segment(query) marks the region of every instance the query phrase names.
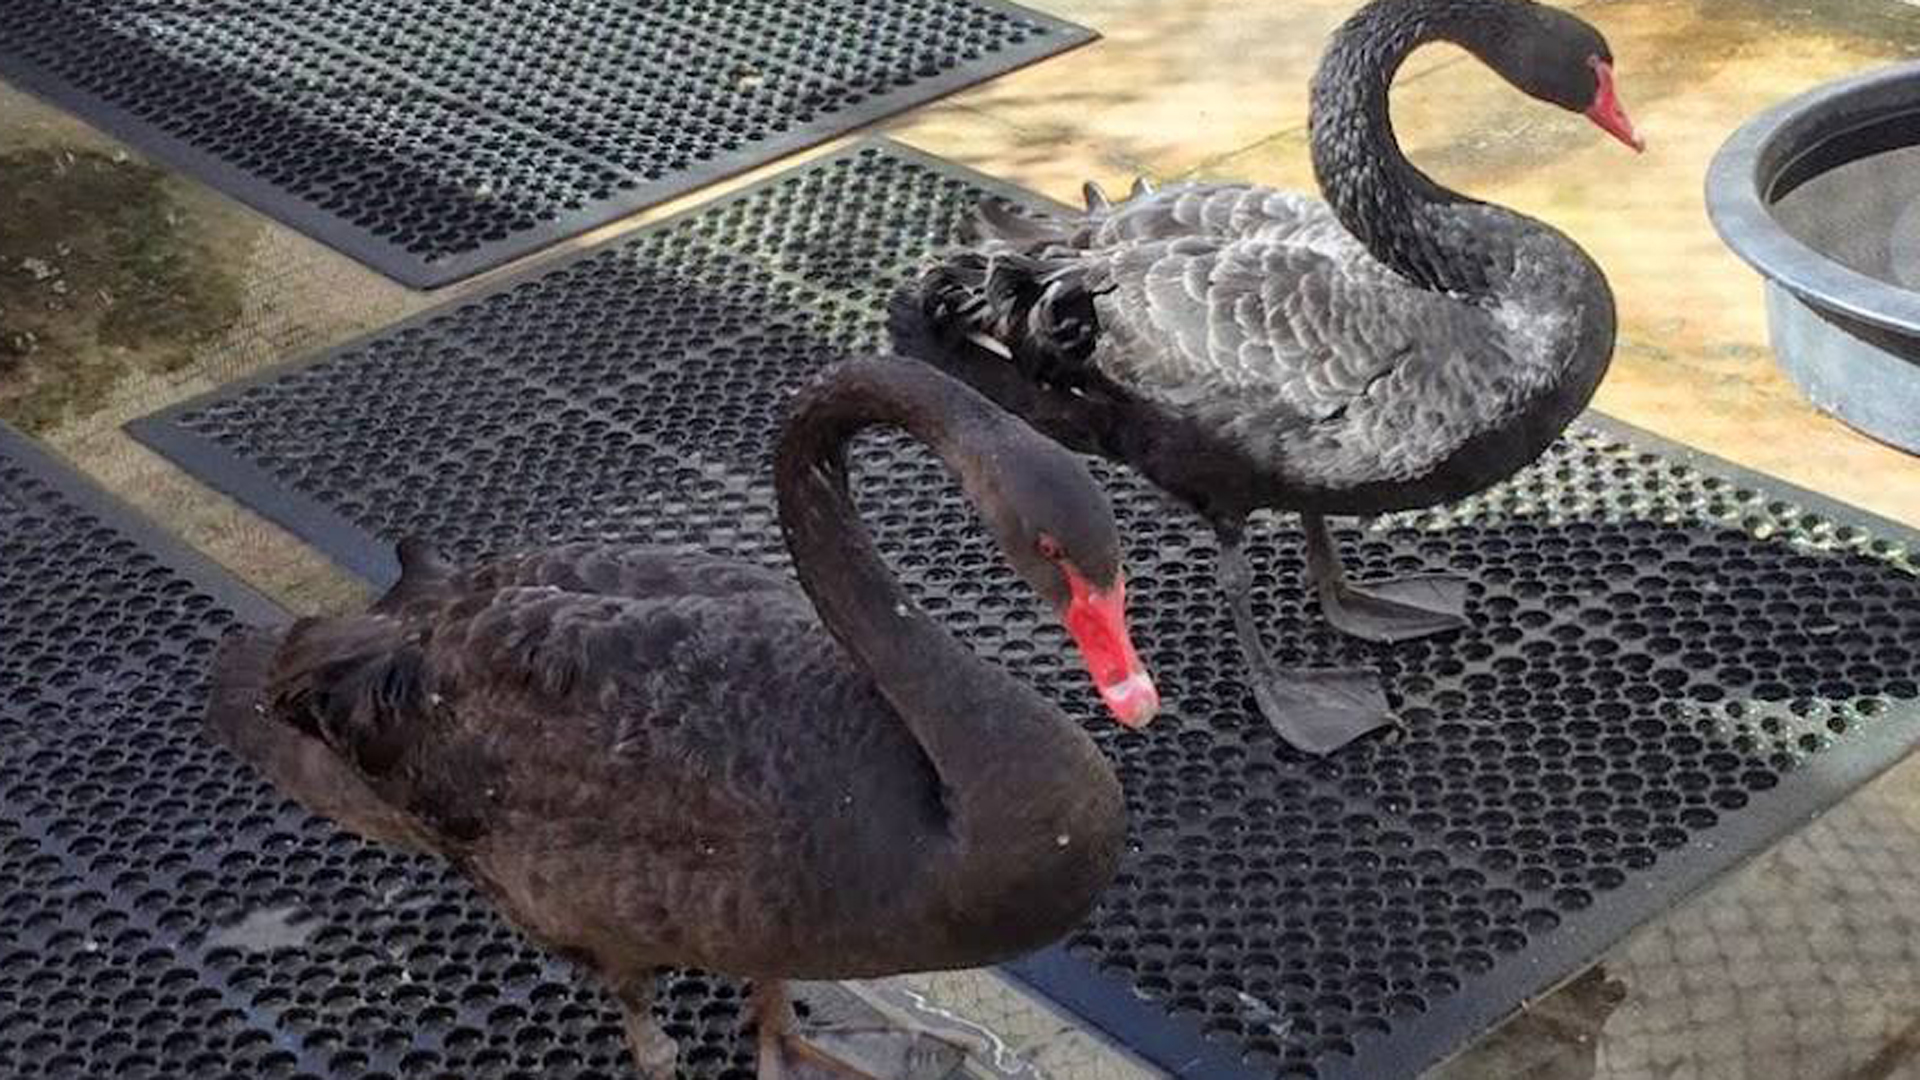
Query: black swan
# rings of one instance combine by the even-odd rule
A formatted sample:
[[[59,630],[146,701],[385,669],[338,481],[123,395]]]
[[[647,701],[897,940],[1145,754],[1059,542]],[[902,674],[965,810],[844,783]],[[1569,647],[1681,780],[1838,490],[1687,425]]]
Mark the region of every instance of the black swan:
[[[794,1033],[782,979],[849,978],[990,964],[1036,949],[1074,928],[1115,873],[1126,826],[1117,777],[1082,727],[1030,687],[972,653],[903,594],[856,517],[844,456],[860,431],[895,425],[932,447],[957,476],[1018,574],[1059,611],[1111,713],[1130,727],[1148,723],[1159,701],[1126,630],[1118,532],[1104,496],[1079,460],[952,378],[898,360],[843,364],[798,396],[777,448],[779,517],[804,593],[778,573],[717,558],[592,544],[554,547],[455,571],[415,541],[402,544],[403,576],[368,612],[230,637],[217,658],[207,721],[213,733],[301,802],[366,837],[440,854],[465,873],[532,939],[602,974],[623,1006],[634,1054],[648,1077],[672,1076],[674,1046],[649,1013],[656,968],[686,965],[755,979],[762,1078],[794,1065],[862,1076]]]
[[[1112,203],[1090,183],[1084,216],[1027,220],[989,202],[978,211],[973,242],[945,256],[894,298],[890,318],[896,350],[953,372],[1064,444],[1125,463],[1199,511],[1219,533],[1219,572],[1261,711],[1298,749],[1322,754],[1392,720],[1376,678],[1360,670],[1281,670],[1259,639],[1242,542],[1247,517],[1261,507],[1299,511],[1306,535],[1309,573],[1330,624],[1371,641],[1400,641],[1464,626],[1465,582],[1440,575],[1350,583],[1322,515],[1369,515],[1441,504],[1489,487],[1534,460],[1587,404],[1612,357],[1616,313],[1604,274],[1573,241],[1541,221],[1449,191],[1412,166],[1398,148],[1389,118],[1388,89],[1399,64],[1420,44],[1441,39],[1464,47],[1526,94],[1584,114],[1636,150],[1642,146],[1615,93],[1610,49],[1598,31],[1571,14],[1525,0],[1374,0],[1335,31],[1311,88],[1312,163],[1327,202],[1244,184],[1183,184]]]

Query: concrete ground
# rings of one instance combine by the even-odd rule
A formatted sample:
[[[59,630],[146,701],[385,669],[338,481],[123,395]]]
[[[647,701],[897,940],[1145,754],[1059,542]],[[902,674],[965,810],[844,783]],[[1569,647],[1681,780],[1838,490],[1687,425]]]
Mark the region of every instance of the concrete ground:
[[[1410,157],[1454,188],[1540,216],[1575,237],[1609,273],[1621,311],[1620,349],[1596,405],[1625,421],[1919,527],[1920,463],[1810,410],[1771,362],[1758,280],[1717,242],[1704,214],[1700,182],[1710,155],[1738,123],[1763,107],[1819,82],[1920,53],[1920,8],[1911,0],[1597,0],[1576,6],[1611,39],[1622,97],[1650,145],[1638,158],[1576,118],[1523,99],[1460,52],[1439,46],[1418,54],[1401,75],[1394,118]],[[0,85],[0,328],[0,417],[30,429],[87,471],[253,583],[300,611],[353,603],[359,587],[301,544],[197,484],[125,438],[120,423],[258,368],[361,333],[496,278],[497,274],[431,295],[405,290],[195,182],[164,171],[56,109]],[[1443,1070],[1447,1077],[1787,1077],[1810,1080],[1920,1076],[1920,908],[1920,761],[1893,771],[1796,837],[1642,933]],[[1086,178],[1123,190],[1133,176],[1233,178],[1307,190],[1306,85],[1325,35],[1354,5],[1346,0],[1044,0],[1046,11],[1100,29],[1103,41],[880,126],[908,143],[1070,202]],[[1007,1070],[1121,1078],[1143,1070],[983,975],[899,982],[874,992],[894,1007],[979,1029]],[[765,170],[581,237],[576,247],[704,200]]]

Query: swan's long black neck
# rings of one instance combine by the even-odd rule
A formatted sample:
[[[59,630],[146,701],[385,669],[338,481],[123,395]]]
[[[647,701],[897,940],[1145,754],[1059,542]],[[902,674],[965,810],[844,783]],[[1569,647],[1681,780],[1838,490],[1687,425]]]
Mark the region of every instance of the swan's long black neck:
[[[1336,30],[1314,79],[1311,94],[1311,145],[1317,182],[1339,220],[1379,260],[1418,285],[1431,290],[1480,295],[1489,289],[1486,259],[1468,230],[1448,227],[1449,210],[1475,202],[1433,181],[1406,159],[1395,138],[1389,108],[1389,90],[1400,65],[1418,46],[1435,41],[1450,41],[1483,56],[1506,29],[1512,4],[1495,0],[1374,0]]]
[[[861,430],[897,426],[936,451],[978,504],[995,470],[1018,466],[1012,419],[952,380],[917,362],[879,361],[853,365],[799,398],[777,453],[775,469],[781,522],[799,577],[827,628],[865,666],[939,772],[957,831],[970,846],[1011,859],[1008,849],[1032,841],[1037,822],[1057,815],[1099,757],[1078,727],[1035,690],[961,644],[903,592],[859,520],[849,486],[846,456],[849,443]]]

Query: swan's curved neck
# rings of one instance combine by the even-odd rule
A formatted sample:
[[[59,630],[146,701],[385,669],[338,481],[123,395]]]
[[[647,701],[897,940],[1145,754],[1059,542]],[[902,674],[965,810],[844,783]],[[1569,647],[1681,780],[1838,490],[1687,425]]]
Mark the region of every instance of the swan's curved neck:
[[[1432,290],[1476,294],[1488,290],[1486,263],[1469,230],[1449,226],[1449,210],[1474,201],[1435,182],[1406,159],[1395,138],[1389,110],[1389,90],[1400,65],[1417,47],[1432,41],[1451,41],[1479,54],[1500,30],[1508,12],[1499,0],[1374,0],[1337,29],[1314,79],[1311,92],[1311,141],[1316,180],[1339,220],[1378,259],[1418,285]]]
[[[865,429],[897,426],[936,451],[979,506],[995,470],[1019,466],[1011,426],[1018,423],[923,364],[885,361],[859,364],[802,396],[782,438],[775,465],[780,517],[799,578],[828,629],[864,665],[939,772],[956,839],[991,858],[996,847],[1007,860],[1015,858],[1042,820],[1071,819],[1089,770],[1104,768],[1085,733],[1035,690],[961,644],[902,591],[860,521],[850,492],[845,452],[851,439]]]

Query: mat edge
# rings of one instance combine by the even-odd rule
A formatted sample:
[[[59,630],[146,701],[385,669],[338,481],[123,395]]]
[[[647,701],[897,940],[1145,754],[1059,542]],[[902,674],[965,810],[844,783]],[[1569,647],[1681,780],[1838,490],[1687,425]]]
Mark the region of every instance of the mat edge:
[[[257,626],[286,620],[288,611],[240,577],[168,530],[139,507],[117,496],[51,448],[6,422],[0,420],[0,457],[18,463],[28,474],[72,505],[136,544],[212,597],[243,621]]]
[[[1008,62],[983,71],[956,70],[863,100],[851,108],[783,131],[777,136],[708,160],[703,165],[560,216],[550,223],[512,234],[522,241],[507,254],[469,253],[433,263],[407,254],[403,247],[227,162],[163,130],[126,107],[107,100],[18,55],[0,52],[0,78],[134,151],[400,285],[423,292],[445,288],[522,261],[540,262],[556,245],[740,175],[778,164],[783,159],[841,138],[858,138],[869,128],[968,89],[1079,49],[1102,38],[1096,30],[1004,0],[971,0],[983,7],[1013,10],[1046,26],[1049,34],[998,53]]]

